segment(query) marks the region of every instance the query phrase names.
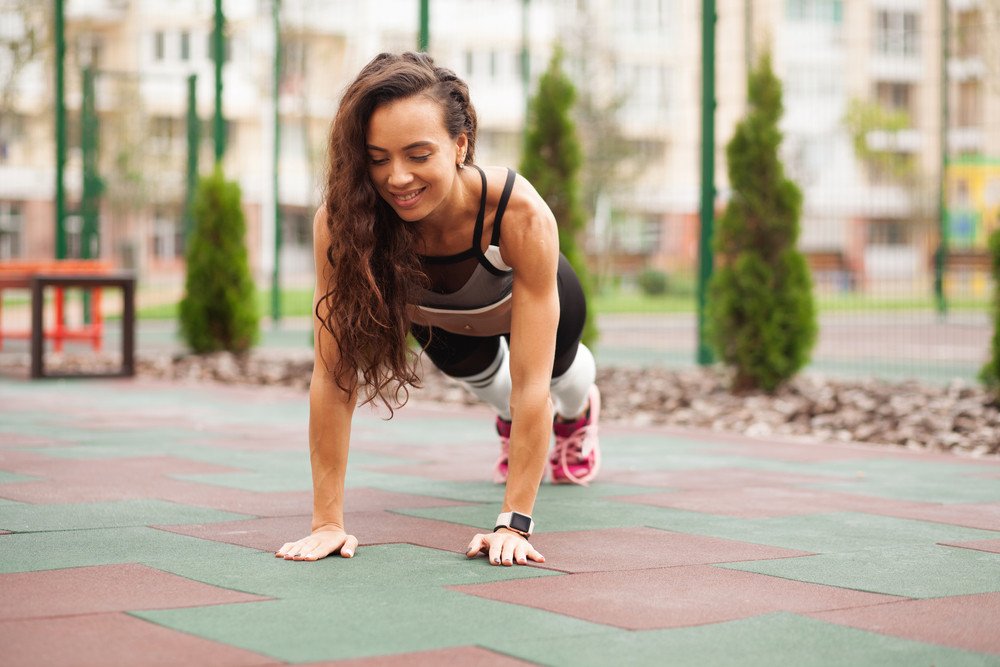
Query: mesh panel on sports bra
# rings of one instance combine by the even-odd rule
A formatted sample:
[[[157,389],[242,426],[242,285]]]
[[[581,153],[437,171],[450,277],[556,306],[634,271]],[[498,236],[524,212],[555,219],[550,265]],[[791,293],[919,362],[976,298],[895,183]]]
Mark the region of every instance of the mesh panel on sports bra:
[[[424,262],[423,269],[429,280],[429,289],[440,294],[449,294],[457,292],[469,281],[479,261],[475,255],[455,262],[436,264]]]

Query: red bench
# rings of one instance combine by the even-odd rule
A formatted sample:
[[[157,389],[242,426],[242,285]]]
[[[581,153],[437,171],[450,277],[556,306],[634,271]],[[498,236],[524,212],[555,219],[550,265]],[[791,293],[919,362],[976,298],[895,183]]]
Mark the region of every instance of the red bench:
[[[4,330],[2,320],[3,291],[9,289],[30,290],[32,277],[40,275],[55,276],[98,276],[111,274],[113,268],[109,263],[98,260],[60,260],[38,261],[15,260],[0,262],[0,350],[2,346],[4,338],[30,340],[32,334],[31,330]],[[90,287],[91,300],[90,305],[91,322],[74,328],[68,327],[65,322],[65,287],[58,285],[55,289],[54,304],[55,312],[54,323],[42,333],[45,338],[53,341],[55,351],[62,351],[64,341],[88,340],[95,351],[100,351],[102,346],[103,324],[101,301],[101,287]]]

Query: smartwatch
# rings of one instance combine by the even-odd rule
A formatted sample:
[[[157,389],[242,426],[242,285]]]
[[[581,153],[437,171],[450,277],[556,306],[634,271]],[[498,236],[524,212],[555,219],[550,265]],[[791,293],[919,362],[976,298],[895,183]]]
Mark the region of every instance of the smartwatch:
[[[534,529],[534,523],[531,516],[520,513],[516,512],[505,512],[498,515],[496,522],[495,532],[501,528],[506,528],[515,532],[526,538],[530,537]]]

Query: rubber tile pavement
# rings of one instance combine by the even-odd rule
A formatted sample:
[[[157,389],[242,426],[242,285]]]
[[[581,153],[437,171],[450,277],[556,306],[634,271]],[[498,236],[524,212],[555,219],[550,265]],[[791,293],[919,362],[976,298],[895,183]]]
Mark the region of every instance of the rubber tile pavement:
[[[0,381],[0,664],[5,665],[447,665],[1000,665],[1000,461],[850,444],[830,445],[602,423],[603,474],[590,488],[542,485],[536,505],[536,544],[546,563],[505,569],[462,554],[475,533],[490,529],[504,491],[489,481],[497,445],[488,411],[413,403],[390,420],[364,408],[355,419],[345,505],[346,522],[361,544],[354,558],[297,563],[274,558],[274,550],[309,531],[311,507],[306,393],[291,389],[126,381]]]

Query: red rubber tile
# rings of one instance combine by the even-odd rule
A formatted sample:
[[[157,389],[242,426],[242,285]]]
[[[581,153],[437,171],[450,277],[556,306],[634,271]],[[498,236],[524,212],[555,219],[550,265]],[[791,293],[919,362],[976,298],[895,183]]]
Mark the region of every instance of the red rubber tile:
[[[944,546],[948,546],[971,549],[976,550],[993,553],[1000,553],[1000,539],[994,539],[990,540],[982,540],[962,542],[952,542],[940,543]]]
[[[455,590],[489,599],[541,609],[597,623],[635,630],[692,626],[735,620],[780,611],[800,613],[879,604],[901,598],[788,580],[704,565],[635,571],[587,573],[451,587]]]
[[[477,667],[514,667],[534,664],[478,647],[469,646],[401,654],[378,656],[369,658],[306,664],[298,667],[438,667],[444,665],[473,665]]]
[[[398,543],[406,543],[460,553],[462,554],[475,533],[474,529],[462,525],[402,515],[386,511],[348,512],[344,513],[347,530],[357,537],[361,546]],[[309,534],[311,519],[309,515],[300,515],[208,524],[180,526],[155,526],[159,529],[202,539],[232,544],[274,553],[288,542],[294,541]]]
[[[162,609],[257,601],[269,599],[258,596],[212,586],[138,564],[109,565],[0,575],[0,587],[6,600],[17,600],[16,604],[0,605],[0,620],[21,619],[121,611]]]
[[[695,489],[663,494],[645,494],[614,498],[625,502],[678,509],[717,515],[745,518],[764,518],[846,511],[859,511],[894,516],[924,507],[919,503],[785,486],[764,487],[760,486],[741,487],[735,486],[720,486],[716,488]]]
[[[312,492],[257,492],[174,478],[170,475],[207,474],[242,472],[238,469],[172,457],[158,457],[102,460],[98,461],[53,459],[28,452],[3,453],[0,465],[4,470],[42,478],[38,480],[0,485],[0,498],[35,504],[95,502],[150,498],[257,516],[282,516],[311,512]]]
[[[405,543],[464,554],[477,530],[470,526],[398,514],[390,512],[346,514],[345,519],[352,528],[362,545]]]
[[[902,518],[949,524],[963,527],[990,530],[1000,530],[1000,503],[936,504],[912,503],[895,507],[879,502],[866,510],[870,513]]]
[[[997,619],[1000,615],[1000,592],[898,602],[870,607],[811,613],[807,615],[821,620],[881,634],[894,636],[921,642],[942,645],[966,650],[1000,655],[1000,633],[997,628]]]
[[[213,474],[241,471],[239,469],[171,457],[130,458],[97,460],[67,460],[42,456],[29,452],[5,452],[0,458],[0,466],[7,471],[40,478],[36,481],[28,481],[0,486],[0,497],[35,504],[109,501],[138,498],[158,498],[172,500],[188,495],[179,489],[191,487],[192,483],[171,478],[170,475]]]
[[[4,432],[0,432],[0,448],[15,448],[48,446],[62,444],[52,439],[17,433]]]
[[[539,566],[570,573],[636,570],[691,565],[773,559],[811,555],[805,552],[729,540],[641,527],[537,534],[531,542],[546,558],[546,563]]]
[[[172,630],[120,613],[111,613],[55,618],[14,620],[0,622],[0,635],[3,639],[2,656],[5,665],[43,665],[47,667],[133,667],[140,663],[145,667],[175,667],[179,665],[210,665],[255,666],[275,663],[272,659],[251,652]]]

